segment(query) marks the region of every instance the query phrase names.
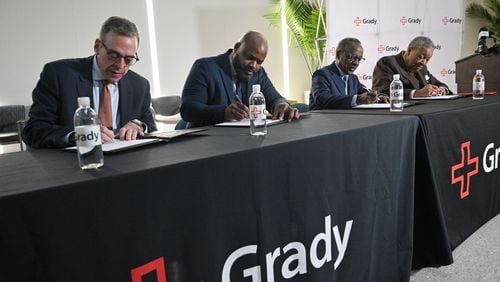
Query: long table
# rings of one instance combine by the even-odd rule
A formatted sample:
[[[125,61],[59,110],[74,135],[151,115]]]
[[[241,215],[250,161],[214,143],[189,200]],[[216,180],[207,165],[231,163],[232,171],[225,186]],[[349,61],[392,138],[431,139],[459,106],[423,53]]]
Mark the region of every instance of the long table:
[[[202,133],[166,144],[160,144],[115,155],[105,155],[105,166],[98,170],[83,171],[78,168],[76,154],[57,150],[43,150],[0,155],[0,281],[133,281],[360,281],[409,281],[413,249],[414,182],[416,139],[418,121],[416,117],[334,115],[313,115],[300,121],[270,126],[265,138],[249,136],[247,128],[224,128],[212,127]]]
[[[413,262],[415,268],[436,265],[445,265],[452,262],[451,251],[482,225],[500,212],[500,169],[498,169],[498,161],[500,150],[500,95],[488,95],[482,100],[474,100],[470,97],[465,97],[454,100],[431,100],[419,101],[416,105],[406,108],[400,113],[392,113],[387,109],[355,109],[318,111],[324,113],[365,115],[418,116],[421,126],[417,135],[415,221],[415,252]],[[431,233],[426,233],[430,230],[435,230]]]

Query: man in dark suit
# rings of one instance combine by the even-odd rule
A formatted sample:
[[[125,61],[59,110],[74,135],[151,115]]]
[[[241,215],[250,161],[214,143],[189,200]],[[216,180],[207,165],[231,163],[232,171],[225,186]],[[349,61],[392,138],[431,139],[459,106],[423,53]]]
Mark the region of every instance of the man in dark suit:
[[[330,65],[318,70],[313,73],[309,106],[310,110],[329,109],[341,109],[350,108],[362,104],[374,103],[379,101],[375,92],[368,90],[364,85],[360,83],[356,75],[352,74],[363,60],[363,49],[360,41],[355,38],[344,38],[338,44],[336,48],[336,57],[334,62]]]
[[[132,140],[144,135],[144,131],[155,131],[156,127],[150,108],[151,100],[149,82],[144,78],[133,71],[129,71],[129,67],[139,60],[137,54],[139,35],[135,24],[123,18],[111,17],[102,26],[99,38],[95,40],[94,47],[95,55],[87,58],[71,59],[66,59],[48,63],[44,67],[39,80],[32,94],[33,104],[30,109],[29,118],[22,135],[24,141],[29,147],[36,148],[65,147],[75,144],[75,139],[73,116],[76,109],[78,97],[90,97],[92,108],[99,109],[99,118],[101,122],[101,138],[104,143],[109,142],[116,138],[124,140]]]
[[[227,121],[240,120],[249,117],[248,99],[251,95],[252,84],[259,84],[266,100],[266,109],[273,113],[273,119],[281,119],[286,118],[290,121],[299,117],[298,111],[290,106],[287,102],[277,91],[261,66],[266,57],[268,48],[267,41],[262,34],[254,31],[249,31],[235,44],[234,49],[230,49],[225,53],[217,56],[198,59],[193,65],[184,86],[180,112],[183,119],[188,122],[188,127],[211,125]]]
[[[430,73],[426,66],[432,57],[435,46],[431,39],[422,35],[413,39],[409,44],[406,51],[403,51],[396,55],[383,57],[378,60],[373,72],[373,86],[372,88],[382,93],[389,93],[389,88],[393,78],[393,74],[400,74],[400,79],[403,83],[405,99],[411,99],[414,97],[425,97],[452,94],[447,85],[441,82]]]

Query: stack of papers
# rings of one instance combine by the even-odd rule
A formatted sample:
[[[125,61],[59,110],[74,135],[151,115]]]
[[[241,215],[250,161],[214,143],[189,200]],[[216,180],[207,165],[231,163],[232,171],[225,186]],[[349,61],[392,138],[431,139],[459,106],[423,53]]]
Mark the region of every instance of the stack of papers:
[[[189,134],[206,130],[206,128],[195,128],[193,129],[187,129],[167,131],[162,132],[158,131],[149,133],[144,137],[140,139],[132,140],[128,141],[116,139],[109,143],[102,144],[102,149],[103,153],[115,153],[146,145],[159,142],[167,142],[173,138]],[[65,148],[67,150],[76,150],[76,146]]]

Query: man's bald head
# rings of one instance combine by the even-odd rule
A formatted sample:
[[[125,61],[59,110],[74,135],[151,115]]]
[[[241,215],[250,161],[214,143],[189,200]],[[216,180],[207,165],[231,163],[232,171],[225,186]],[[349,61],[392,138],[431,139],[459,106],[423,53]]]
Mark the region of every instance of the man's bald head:
[[[248,31],[248,32],[244,34],[240,40],[236,45],[240,44],[240,48],[248,48],[254,50],[259,50],[266,53],[267,54],[268,45],[267,40],[261,33],[254,31]]]
[[[247,80],[251,78],[260,68],[260,66],[264,61],[267,55],[268,45],[266,38],[260,33],[255,31],[249,31],[244,34],[240,41],[235,44],[233,52],[233,65],[237,74],[240,79]]]

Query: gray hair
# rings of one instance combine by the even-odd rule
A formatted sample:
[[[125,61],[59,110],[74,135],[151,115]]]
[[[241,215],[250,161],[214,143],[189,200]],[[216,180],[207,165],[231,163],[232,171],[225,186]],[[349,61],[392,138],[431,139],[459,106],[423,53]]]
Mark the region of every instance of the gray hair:
[[[349,53],[347,54],[353,53],[358,45],[361,45],[361,43],[358,39],[350,37],[349,37],[342,39],[338,44],[336,50],[336,56],[337,58],[340,53]]]
[[[411,41],[408,46],[408,49],[418,48],[422,48],[423,47],[428,48],[435,49],[435,46],[433,42],[430,38],[423,36],[418,36]]]
[[[112,16],[105,21],[102,26],[100,32],[100,40],[105,43],[106,35],[111,32],[121,35],[129,37],[137,37],[137,43],[139,43],[139,34],[136,25],[127,19],[115,16]]]

